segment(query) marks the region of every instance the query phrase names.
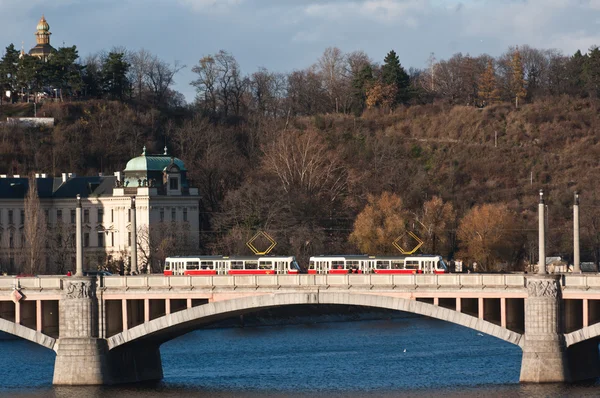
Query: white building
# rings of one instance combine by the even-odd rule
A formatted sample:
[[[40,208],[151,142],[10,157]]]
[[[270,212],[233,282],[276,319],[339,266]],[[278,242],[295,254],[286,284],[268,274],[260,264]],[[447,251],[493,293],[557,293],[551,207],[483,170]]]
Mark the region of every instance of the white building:
[[[160,267],[158,259],[165,245],[197,249],[199,245],[199,198],[198,189],[189,187],[184,164],[180,159],[169,156],[166,149],[162,155],[146,155],[145,147],[141,156],[131,159],[123,172],[117,172],[112,176],[79,177],[72,174],[64,174],[59,178],[48,177],[44,174],[36,175],[37,186],[40,203],[46,217],[48,230],[44,264],[40,264],[39,272],[61,272],[75,269],[75,221],[76,195],[82,197],[83,219],[84,269],[96,269],[106,267],[117,268],[119,263],[132,272],[143,272],[150,261],[155,268]],[[18,176],[0,175],[0,271],[12,273],[24,269],[26,242],[24,227],[25,222],[24,199],[27,194],[29,179]],[[137,224],[138,264],[130,266],[132,226],[131,219],[132,196],[136,198],[135,203]]]

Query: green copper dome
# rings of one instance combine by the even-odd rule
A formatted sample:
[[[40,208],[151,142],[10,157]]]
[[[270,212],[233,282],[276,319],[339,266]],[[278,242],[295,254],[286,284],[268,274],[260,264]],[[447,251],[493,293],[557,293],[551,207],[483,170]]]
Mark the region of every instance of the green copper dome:
[[[182,171],[186,171],[183,161],[179,159],[166,154],[166,149],[164,155],[146,155],[145,146],[142,155],[132,159],[126,164],[125,173],[132,171],[162,171],[171,164],[171,160]]]

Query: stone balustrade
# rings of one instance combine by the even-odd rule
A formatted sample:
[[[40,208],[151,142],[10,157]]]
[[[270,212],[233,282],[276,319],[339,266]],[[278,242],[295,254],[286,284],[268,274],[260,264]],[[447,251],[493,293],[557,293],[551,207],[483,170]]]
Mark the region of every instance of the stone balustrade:
[[[123,276],[102,277],[100,287],[105,290],[129,288],[158,289],[194,289],[249,288],[300,287],[344,288],[353,289],[367,288],[372,289],[382,288],[427,289],[525,289],[525,274],[403,274],[390,275],[374,274],[324,275],[251,275],[187,276],[164,276],[160,274],[151,275]],[[34,290],[63,290],[63,281],[69,277],[61,276],[18,277],[6,276],[0,278],[0,291],[17,289]],[[600,274],[589,275],[564,275],[561,279],[561,284],[564,290],[600,290]]]

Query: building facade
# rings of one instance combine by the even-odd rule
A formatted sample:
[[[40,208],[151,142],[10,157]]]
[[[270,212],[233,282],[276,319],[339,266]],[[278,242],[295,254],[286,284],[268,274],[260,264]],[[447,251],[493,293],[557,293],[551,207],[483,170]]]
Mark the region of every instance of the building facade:
[[[160,270],[162,258],[168,253],[187,253],[195,251],[199,246],[199,198],[198,189],[189,186],[185,164],[179,159],[168,155],[166,149],[161,155],[146,155],[145,147],[141,155],[130,160],[123,172],[117,172],[112,176],[79,177],[73,174],[64,174],[60,177],[48,177],[44,174],[36,175],[38,195],[47,232],[44,236],[46,242],[40,262],[34,273],[63,273],[75,268],[75,236],[76,196],[80,195],[82,202],[84,261],[84,269],[109,269],[114,272],[123,267],[126,272],[136,273]],[[33,273],[28,264],[28,245],[25,225],[28,221],[25,203],[30,179],[19,176],[0,175],[0,271],[10,273]],[[130,264],[133,231],[132,218],[132,203],[135,203],[137,245],[138,249],[137,264]]]

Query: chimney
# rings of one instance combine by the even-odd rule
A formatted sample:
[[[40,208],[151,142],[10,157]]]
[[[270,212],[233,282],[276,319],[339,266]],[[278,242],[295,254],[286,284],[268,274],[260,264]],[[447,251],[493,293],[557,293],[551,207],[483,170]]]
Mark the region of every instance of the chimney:
[[[114,176],[116,177],[119,182],[123,181],[122,180],[123,175],[121,174],[124,174],[120,171],[116,171],[118,172],[114,172]]]
[[[67,173],[62,173],[62,182],[65,183],[66,183],[67,179],[68,179],[67,177]]]

